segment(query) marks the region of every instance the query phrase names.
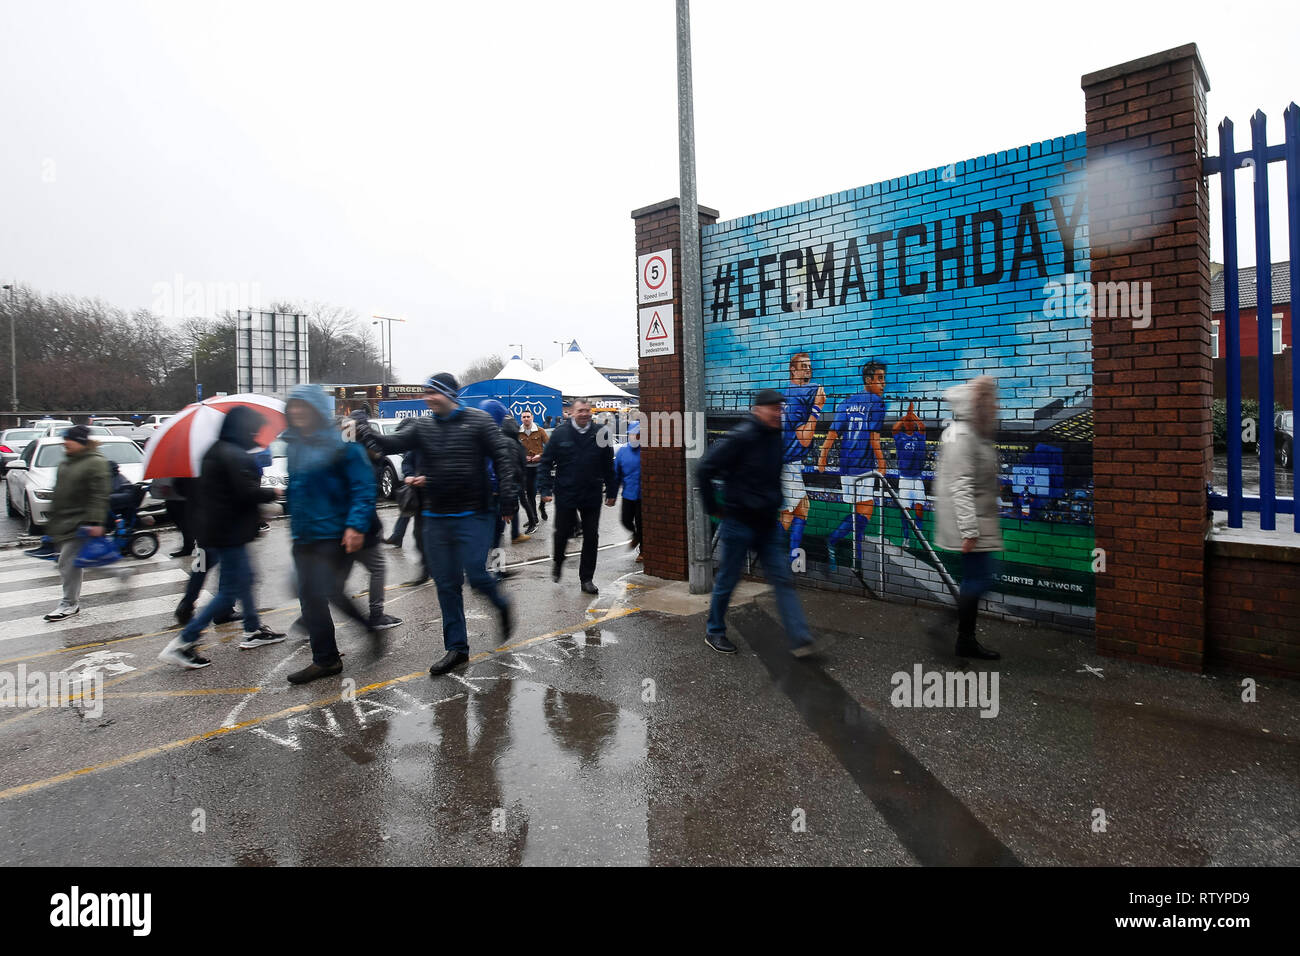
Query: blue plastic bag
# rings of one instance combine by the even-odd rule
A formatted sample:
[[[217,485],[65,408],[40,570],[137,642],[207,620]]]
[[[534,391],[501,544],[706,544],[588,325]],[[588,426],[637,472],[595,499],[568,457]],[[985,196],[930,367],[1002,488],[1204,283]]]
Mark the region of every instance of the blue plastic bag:
[[[79,528],[77,534],[86,538],[74,562],[76,567],[99,567],[114,563],[121,558],[121,554],[115,542],[107,535],[96,537],[89,536],[83,528]]]

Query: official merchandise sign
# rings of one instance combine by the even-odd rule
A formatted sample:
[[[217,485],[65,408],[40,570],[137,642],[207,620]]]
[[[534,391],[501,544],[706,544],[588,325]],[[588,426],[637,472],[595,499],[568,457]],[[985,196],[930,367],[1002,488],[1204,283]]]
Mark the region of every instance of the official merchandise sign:
[[[639,323],[640,357],[674,354],[675,350],[673,311],[672,305],[659,305],[639,309]]]
[[[638,257],[638,304],[645,304],[670,301],[673,297],[672,280],[672,249],[666,249],[661,251],[649,253]]]

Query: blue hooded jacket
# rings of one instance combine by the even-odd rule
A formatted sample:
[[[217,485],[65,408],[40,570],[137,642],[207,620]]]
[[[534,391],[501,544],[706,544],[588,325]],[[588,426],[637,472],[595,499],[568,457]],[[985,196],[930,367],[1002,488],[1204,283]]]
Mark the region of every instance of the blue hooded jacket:
[[[621,486],[623,499],[629,501],[639,500],[640,496],[641,456],[639,444],[629,443],[620,447],[615,457],[615,468],[616,488]],[[639,423],[633,422],[627,431],[628,436],[639,435]]]
[[[346,442],[334,422],[333,400],[319,385],[297,385],[290,390],[289,399],[307,402],[320,415],[320,422],[314,430],[303,431],[290,427],[282,436],[287,446],[287,467],[289,479],[287,498],[291,520],[291,535],[296,540],[339,540],[347,527],[364,534],[370,530],[376,499],[374,475],[364,446],[358,442]]]

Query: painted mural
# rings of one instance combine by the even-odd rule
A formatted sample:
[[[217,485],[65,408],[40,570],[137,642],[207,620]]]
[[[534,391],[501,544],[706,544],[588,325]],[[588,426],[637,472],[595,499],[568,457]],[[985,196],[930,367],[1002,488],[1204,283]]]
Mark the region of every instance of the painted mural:
[[[1089,617],[1093,600],[1091,345],[1088,309],[1062,308],[1060,290],[1087,287],[1088,269],[1082,134],[1053,140],[704,228],[705,307],[706,383],[711,434],[723,431],[743,412],[754,389],[779,386],[785,394],[782,522],[795,563],[807,574],[893,596],[940,599],[956,577],[957,558],[932,544],[935,459],[950,412],[941,397],[946,388],[984,373],[1000,382],[1001,523],[1006,544],[1000,574],[1001,599],[1011,611],[1032,609],[1067,620]]]

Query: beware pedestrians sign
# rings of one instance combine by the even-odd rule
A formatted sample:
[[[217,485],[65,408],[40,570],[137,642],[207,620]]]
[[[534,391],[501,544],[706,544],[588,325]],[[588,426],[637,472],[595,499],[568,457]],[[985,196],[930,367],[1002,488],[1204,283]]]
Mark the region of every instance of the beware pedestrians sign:
[[[674,340],[673,309],[671,305],[659,305],[639,309],[640,347],[639,355],[643,357],[674,354]]]
[[[657,251],[638,257],[638,303],[643,305],[651,303],[671,301],[673,297],[672,280],[672,249]]]

